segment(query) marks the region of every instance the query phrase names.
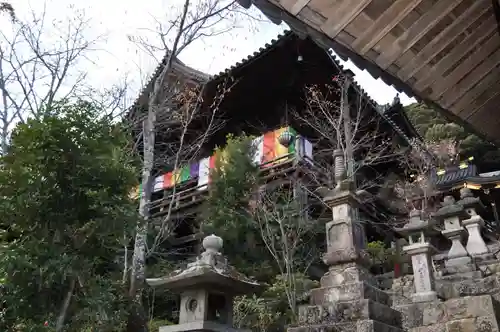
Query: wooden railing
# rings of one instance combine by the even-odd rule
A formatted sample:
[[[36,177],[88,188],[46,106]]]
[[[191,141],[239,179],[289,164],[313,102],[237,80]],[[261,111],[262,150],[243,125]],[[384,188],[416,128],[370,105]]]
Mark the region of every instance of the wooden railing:
[[[169,210],[173,219],[179,214],[185,215],[186,213],[193,212],[196,207],[205,200],[208,194],[208,188],[209,184],[201,186],[197,185],[198,179],[193,179],[174,188],[164,192],[165,196],[150,202],[150,210],[153,217],[158,217],[166,214]],[[261,165],[260,175],[262,181],[269,182],[286,177],[293,174],[297,176],[307,178],[312,186],[326,185],[328,182],[328,177],[324,169],[316,165],[307,157],[302,157],[298,158],[293,154],[285,155],[270,162]]]

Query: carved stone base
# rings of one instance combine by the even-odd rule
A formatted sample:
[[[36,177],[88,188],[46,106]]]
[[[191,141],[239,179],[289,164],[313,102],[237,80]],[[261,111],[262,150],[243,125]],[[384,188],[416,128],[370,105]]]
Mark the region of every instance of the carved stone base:
[[[388,325],[377,321],[369,320],[359,320],[354,322],[342,323],[332,325],[324,324],[311,325],[300,327],[291,327],[287,329],[287,332],[402,332],[403,330],[399,328]]]
[[[320,305],[332,303],[340,301],[351,301],[367,299],[385,304],[389,304],[390,296],[385,292],[363,281],[361,282],[357,282],[345,284],[338,286],[323,287],[311,290],[311,303],[315,305]]]
[[[371,300],[356,300],[358,301],[340,302],[322,305],[302,306],[299,309],[299,325],[302,327],[290,327],[287,332],[314,332],[319,331],[360,332],[371,331],[398,332],[401,325],[401,313],[383,304],[375,302]]]
[[[339,286],[356,282],[366,281],[370,279],[370,272],[361,265],[357,263],[343,263],[345,264],[340,264],[329,267],[329,271],[321,278],[321,286],[324,287]]]
[[[429,302],[436,301],[438,298],[437,293],[434,291],[431,291],[427,292],[422,292],[411,294],[412,302],[416,303],[425,302]]]

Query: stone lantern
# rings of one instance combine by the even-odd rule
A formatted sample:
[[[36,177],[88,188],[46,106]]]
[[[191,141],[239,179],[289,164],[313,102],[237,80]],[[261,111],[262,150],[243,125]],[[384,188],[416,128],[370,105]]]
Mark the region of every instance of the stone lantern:
[[[153,287],[165,287],[180,294],[179,324],[160,327],[159,332],[209,331],[220,332],[243,331],[239,329],[235,329],[232,325],[233,299],[236,295],[253,293],[261,288],[259,284],[251,280],[234,270],[220,252],[223,245],[223,239],[214,235],[205,237],[202,244],[205,250],[194,263],[189,263],[186,269],[176,271],[170,275],[162,278],[146,279],[147,283]]]
[[[401,228],[396,228],[395,231],[408,239],[409,245],[403,247],[403,251],[410,256],[414,274],[415,288],[415,292],[412,296],[412,302],[425,302],[432,301],[437,299],[437,294],[435,290],[435,284],[434,275],[432,269],[432,260],[431,256],[436,250],[430,243],[431,236],[438,234],[438,232],[433,221],[422,220],[422,212],[419,210],[412,210],[410,214],[409,222]]]
[[[462,205],[470,218],[462,220],[462,225],[468,230],[468,239],[466,247],[467,252],[474,258],[493,258],[481,235],[481,227],[484,226],[484,219],[478,214],[478,210],[484,210],[484,206],[478,197],[474,197],[470,189],[465,187],[460,190],[460,196],[461,198],[457,203]]]
[[[462,238],[465,232],[465,230],[461,224],[461,220],[468,218],[468,215],[465,211],[463,205],[456,203],[455,199],[451,196],[446,196],[443,201],[442,206],[434,215],[434,218],[439,222],[444,222],[444,230],[440,232],[453,243],[447,254],[447,259],[445,262],[446,269],[450,272],[467,272],[466,270],[474,269],[471,264],[472,261],[462,243]]]

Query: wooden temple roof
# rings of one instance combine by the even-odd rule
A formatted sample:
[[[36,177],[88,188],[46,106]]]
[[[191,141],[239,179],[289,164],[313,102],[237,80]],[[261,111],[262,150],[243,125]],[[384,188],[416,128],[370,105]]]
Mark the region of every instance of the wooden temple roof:
[[[499,0],[237,0],[241,5],[247,8],[254,4],[277,25],[284,21],[297,33],[310,36],[327,48],[331,48],[344,59],[350,58],[359,68],[368,70],[374,78],[380,78],[398,90],[425,102],[438,109],[451,120],[458,122],[491,141],[500,143],[500,111],[498,106],[500,102],[500,30],[498,24],[500,13]]]
[[[324,56],[329,58],[330,65],[335,68],[337,72],[341,72],[345,70],[338,60],[324,47],[315,40],[307,37],[305,38],[294,31],[287,31],[253,53],[220,73],[212,76],[201,72],[186,65],[177,59],[174,59],[173,66],[173,71],[175,75],[179,75],[188,80],[199,84],[206,85],[208,92],[214,88],[220,81],[229,76],[236,77],[247,74],[249,72],[246,68],[258,61],[279,48],[294,43],[299,40],[310,41],[308,44],[324,52]],[[353,87],[355,93],[363,95],[369,102],[372,108],[410,145],[415,146],[417,145],[422,146],[422,139],[409,120],[401,105],[398,101],[392,105],[379,105],[365,92],[361,86],[354,82]],[[142,107],[147,106],[147,99],[155,81],[166,62],[168,54],[157,67],[148,82],[139,95],[131,109],[130,115]],[[269,77],[264,80],[268,81]]]
[[[500,188],[500,172],[479,173],[476,165],[470,164],[466,165],[450,167],[440,172],[435,170],[431,176],[431,178],[437,189],[441,191],[449,190],[459,188],[465,186],[470,187],[473,189],[479,189],[483,188],[485,189]]]

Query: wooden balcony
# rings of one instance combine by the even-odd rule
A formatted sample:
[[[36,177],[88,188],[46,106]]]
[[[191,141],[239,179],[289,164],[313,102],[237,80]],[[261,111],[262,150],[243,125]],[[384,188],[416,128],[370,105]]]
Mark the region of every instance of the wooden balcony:
[[[162,191],[163,197],[151,201],[150,206],[151,216],[154,218],[165,217],[170,210],[170,219],[176,219],[185,217],[196,213],[201,203],[203,203],[209,192],[207,185],[199,186],[197,179],[193,179],[173,188]],[[328,171],[316,165],[307,157],[298,158],[294,155],[285,155],[268,163],[261,165],[261,179],[267,184],[286,179],[299,179],[303,184],[314,188],[329,183]]]

